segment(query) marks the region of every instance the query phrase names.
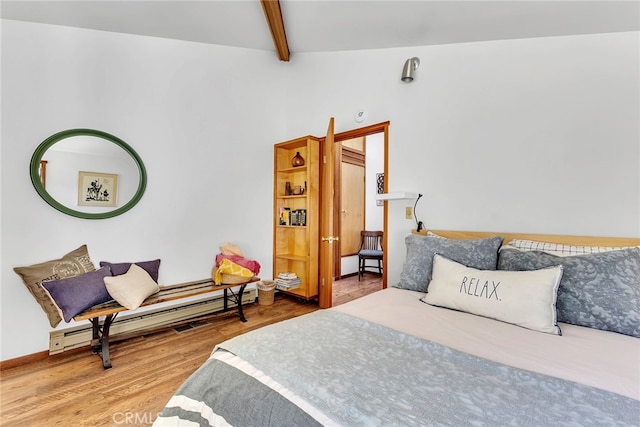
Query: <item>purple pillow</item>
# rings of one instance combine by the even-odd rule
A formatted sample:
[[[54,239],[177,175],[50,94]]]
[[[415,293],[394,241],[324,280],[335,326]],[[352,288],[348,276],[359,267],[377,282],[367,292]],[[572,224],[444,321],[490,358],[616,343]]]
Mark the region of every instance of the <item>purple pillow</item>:
[[[62,312],[65,322],[70,322],[73,317],[95,305],[103,303],[112,299],[107,290],[104,281],[104,277],[111,276],[111,271],[109,267],[103,267],[98,270],[71,277],[61,279],[42,282],[42,286],[47,290],[56,304]]]
[[[144,269],[151,277],[156,283],[158,282],[159,268],[161,259],[156,260],[139,262],[135,262],[135,264]],[[111,268],[112,276],[118,276],[127,273],[132,263],[113,263],[102,261],[100,263],[101,267],[107,266]]]

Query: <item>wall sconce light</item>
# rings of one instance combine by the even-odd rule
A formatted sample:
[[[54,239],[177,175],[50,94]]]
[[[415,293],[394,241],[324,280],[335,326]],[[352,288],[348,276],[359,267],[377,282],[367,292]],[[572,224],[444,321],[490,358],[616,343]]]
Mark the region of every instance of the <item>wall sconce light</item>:
[[[419,232],[423,229],[424,226],[422,221],[418,221],[417,215],[416,212],[416,207],[418,203],[418,202],[423,195],[420,193],[419,193],[415,203],[414,206],[413,212],[414,214],[414,218],[416,222],[417,227],[416,231]]]
[[[401,80],[407,83],[414,81],[415,70],[419,67],[420,63],[420,59],[417,57],[411,57],[413,58],[407,59],[404,65]]]

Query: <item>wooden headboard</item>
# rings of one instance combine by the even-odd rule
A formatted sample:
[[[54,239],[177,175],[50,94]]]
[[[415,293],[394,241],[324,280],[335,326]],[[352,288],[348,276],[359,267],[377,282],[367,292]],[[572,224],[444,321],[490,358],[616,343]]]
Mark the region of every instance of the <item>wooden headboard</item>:
[[[450,239],[477,239],[500,235],[504,237],[505,244],[514,239],[521,239],[582,246],[640,246],[640,238],[608,237],[575,236],[567,235],[528,234],[514,233],[492,232],[461,231],[441,230],[424,230],[419,232],[411,231],[415,234],[426,235],[428,231]]]

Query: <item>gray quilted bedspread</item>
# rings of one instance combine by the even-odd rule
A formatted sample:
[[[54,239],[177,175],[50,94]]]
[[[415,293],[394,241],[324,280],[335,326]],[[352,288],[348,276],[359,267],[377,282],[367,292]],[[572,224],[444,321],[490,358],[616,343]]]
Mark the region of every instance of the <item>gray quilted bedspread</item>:
[[[591,387],[499,364],[344,314],[325,310],[257,330],[222,343],[216,351],[223,349],[240,357],[327,415],[334,425],[349,426],[471,426],[640,426],[640,401]],[[248,402],[225,403],[226,408],[215,408],[214,402],[206,402],[206,394],[212,390],[229,391],[229,383],[222,380],[219,374],[209,372],[206,365],[197,373],[199,386],[185,387],[178,392],[204,401],[215,413],[244,410]],[[311,420],[248,420],[244,418],[233,425],[312,425]],[[274,412],[273,405],[265,400],[266,411]]]

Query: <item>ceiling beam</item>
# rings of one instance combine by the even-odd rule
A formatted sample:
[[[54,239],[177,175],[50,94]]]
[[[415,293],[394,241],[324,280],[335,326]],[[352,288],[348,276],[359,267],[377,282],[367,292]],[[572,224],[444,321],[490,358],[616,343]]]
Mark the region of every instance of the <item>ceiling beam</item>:
[[[261,0],[262,7],[280,60],[289,62],[289,50],[279,0]]]

